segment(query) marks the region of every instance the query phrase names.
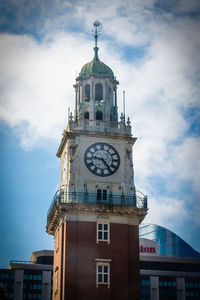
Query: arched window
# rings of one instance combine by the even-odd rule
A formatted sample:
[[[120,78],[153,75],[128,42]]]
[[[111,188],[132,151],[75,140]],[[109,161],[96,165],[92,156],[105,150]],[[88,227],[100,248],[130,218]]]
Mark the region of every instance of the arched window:
[[[89,119],[89,112],[85,112],[84,115],[84,119]]]
[[[103,120],[103,115],[102,111],[97,111],[96,114],[96,120]]]
[[[112,100],[113,96],[113,93],[110,87],[109,86],[109,91],[108,89],[109,95],[109,100]]]
[[[103,88],[102,84],[98,83],[95,85],[95,100],[98,101],[104,100],[103,99]]]
[[[90,86],[91,85],[87,84],[85,86],[85,101],[89,102],[90,100]]]

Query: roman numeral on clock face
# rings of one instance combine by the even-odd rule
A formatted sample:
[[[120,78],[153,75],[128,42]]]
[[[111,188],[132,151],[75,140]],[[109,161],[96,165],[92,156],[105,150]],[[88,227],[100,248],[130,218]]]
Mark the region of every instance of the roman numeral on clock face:
[[[114,174],[119,168],[120,164],[120,157],[116,149],[112,146],[106,143],[95,143],[97,144],[93,144],[86,149],[84,157],[84,161],[86,166],[89,171],[98,176],[110,176]]]

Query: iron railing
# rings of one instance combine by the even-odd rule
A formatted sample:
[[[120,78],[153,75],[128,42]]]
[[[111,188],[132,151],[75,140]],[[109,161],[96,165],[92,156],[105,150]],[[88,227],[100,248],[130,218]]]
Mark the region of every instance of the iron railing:
[[[69,126],[71,130],[77,128],[87,130],[94,130],[98,132],[109,132],[121,134],[120,133],[131,135],[131,128],[129,120],[126,124],[124,120],[121,122],[111,121],[99,120],[79,119],[80,120],[72,121],[72,119],[69,123]]]
[[[62,203],[84,203],[90,205],[102,205],[107,206],[110,208],[115,206],[130,207],[135,207],[140,208],[147,209],[147,196],[144,196],[141,192],[139,196],[137,195],[133,195],[117,194],[109,193],[105,195],[106,194],[100,194],[96,192],[90,192],[86,191],[82,192],[72,191],[68,191],[61,189],[59,189],[56,193],[49,208],[47,216],[47,223],[49,223],[49,218],[50,220],[55,207],[59,204]]]
[[[33,262],[29,261],[13,260],[12,261],[11,259],[10,264],[35,264]]]

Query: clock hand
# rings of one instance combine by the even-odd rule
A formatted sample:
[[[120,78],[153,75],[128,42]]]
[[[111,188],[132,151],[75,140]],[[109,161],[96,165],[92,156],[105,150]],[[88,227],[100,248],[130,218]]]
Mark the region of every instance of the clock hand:
[[[92,158],[96,159],[100,159],[99,160],[103,161],[103,162],[110,171],[112,172],[112,171],[110,167],[106,161],[104,160],[106,159],[99,157],[95,156]]]
[[[108,164],[105,160],[106,159],[102,158],[101,159],[107,167],[108,168],[111,170],[109,165]]]

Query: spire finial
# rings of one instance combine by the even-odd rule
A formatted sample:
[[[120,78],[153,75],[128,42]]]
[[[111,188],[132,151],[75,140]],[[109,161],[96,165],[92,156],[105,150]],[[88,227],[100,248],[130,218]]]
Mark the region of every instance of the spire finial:
[[[98,55],[98,51],[97,42],[99,35],[99,33],[98,28],[101,24],[99,20],[96,20],[93,24],[95,28],[94,35],[95,41],[95,45],[94,49],[95,53],[95,58],[94,58],[96,61],[99,60]]]
[[[97,47],[97,42],[99,34],[98,28],[101,24],[99,20],[96,20],[93,24],[95,28],[94,36],[95,40],[95,47]]]

